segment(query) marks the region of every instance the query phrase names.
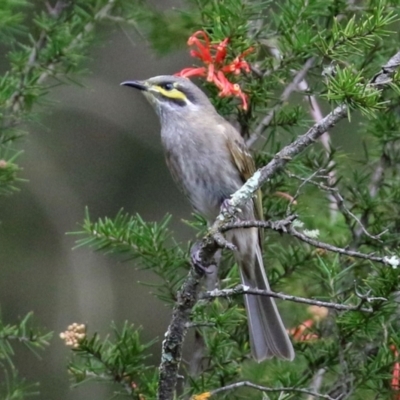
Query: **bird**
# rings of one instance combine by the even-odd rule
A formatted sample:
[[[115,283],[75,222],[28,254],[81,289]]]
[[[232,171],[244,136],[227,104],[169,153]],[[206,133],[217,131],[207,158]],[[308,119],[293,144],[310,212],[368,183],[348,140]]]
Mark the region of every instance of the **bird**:
[[[250,178],[256,170],[255,163],[241,135],[227,120],[218,113],[205,93],[189,79],[177,76],[161,75],[145,80],[122,81],[121,85],[131,87],[141,91],[153,107],[160,120],[161,130],[161,140],[165,155],[167,165],[174,181],[189,200],[194,210],[202,215],[210,225],[217,217],[224,202]],[[292,361],[295,355],[293,347],[273,298],[266,296],[244,294],[244,300],[248,321],[250,347],[253,358],[258,362],[274,357]],[[248,287],[264,290],[270,290],[262,255],[262,232],[256,228],[230,230],[226,234],[226,239],[236,247],[235,259],[240,269],[241,283]],[[240,218],[246,220],[263,219],[261,192],[259,191],[254,199],[242,208]]]

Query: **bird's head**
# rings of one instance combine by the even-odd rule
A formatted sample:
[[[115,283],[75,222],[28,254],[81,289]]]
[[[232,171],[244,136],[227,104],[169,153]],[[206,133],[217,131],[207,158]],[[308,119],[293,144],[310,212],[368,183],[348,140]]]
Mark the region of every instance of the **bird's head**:
[[[121,85],[135,88],[141,91],[152,105],[161,118],[166,117],[187,115],[194,111],[195,112],[214,109],[204,92],[194,84],[190,80],[186,78],[164,75],[166,76],[157,76],[146,80],[138,81],[126,81],[121,83]]]

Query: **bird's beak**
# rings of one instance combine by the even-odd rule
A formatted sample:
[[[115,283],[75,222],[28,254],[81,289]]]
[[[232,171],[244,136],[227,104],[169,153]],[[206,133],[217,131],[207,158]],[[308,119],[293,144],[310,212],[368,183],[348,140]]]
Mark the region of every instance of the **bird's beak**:
[[[146,91],[148,90],[148,86],[142,81],[138,81],[134,80],[135,81],[125,81],[120,84],[122,86],[127,86],[135,88],[142,91]]]

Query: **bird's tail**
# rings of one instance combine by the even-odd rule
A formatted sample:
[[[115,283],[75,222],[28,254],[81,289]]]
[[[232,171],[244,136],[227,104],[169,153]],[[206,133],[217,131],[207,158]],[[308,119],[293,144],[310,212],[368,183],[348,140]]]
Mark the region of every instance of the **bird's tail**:
[[[248,321],[250,342],[252,354],[255,360],[259,362],[274,356],[292,361],[295,355],[293,347],[283,323],[276,305],[274,299],[270,297],[257,295],[244,295]],[[270,290],[268,280],[264,268],[261,250],[257,242],[255,257],[245,257],[239,256],[238,261],[240,265],[242,284],[249,287],[264,290]],[[249,261],[255,265],[248,265]]]

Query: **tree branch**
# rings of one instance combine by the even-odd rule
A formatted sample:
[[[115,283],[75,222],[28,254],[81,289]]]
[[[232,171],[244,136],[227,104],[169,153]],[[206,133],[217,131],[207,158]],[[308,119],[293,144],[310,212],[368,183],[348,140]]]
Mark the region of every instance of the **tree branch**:
[[[243,228],[241,229],[250,228],[268,228],[278,232],[288,234],[312,246],[340,254],[372,261],[387,265],[391,265],[388,256],[381,257],[379,256],[375,256],[374,253],[368,254],[342,248],[326,243],[319,241],[296,230],[292,225],[293,221],[297,218],[294,214],[285,219],[277,221],[240,221],[224,224],[220,229],[221,232],[225,232],[229,230]]]
[[[235,288],[209,291],[205,292],[200,295],[200,300],[206,300],[221,297],[228,297],[245,294],[257,295],[271,297],[282,300],[328,308],[334,309],[338,311],[360,311],[368,313],[374,312],[372,308],[367,308],[361,307],[361,304],[367,300],[363,300],[359,305],[348,305],[323,301],[280,293],[269,290],[262,290],[241,285],[235,286]],[[368,300],[384,300],[381,298],[371,298]]]
[[[190,312],[196,302],[197,287],[202,276],[192,267],[180,291],[178,292],[177,301],[174,307],[171,321],[162,344],[162,357],[159,369],[160,375],[159,379],[158,400],[170,400],[174,398],[174,392],[177,380],[178,370],[182,356],[182,345],[189,326],[190,318]]]
[[[311,395],[318,398],[330,400],[339,400],[341,397],[335,398],[328,395],[314,392],[314,391],[306,389],[291,387],[287,387],[275,388],[267,387],[255,384],[249,381],[240,381],[214,390],[204,394],[209,397],[202,397],[205,399],[215,395],[219,393],[243,387],[248,387],[266,393],[274,393],[278,392],[306,394]],[[200,396],[194,396],[194,399],[200,398],[201,394]]]

